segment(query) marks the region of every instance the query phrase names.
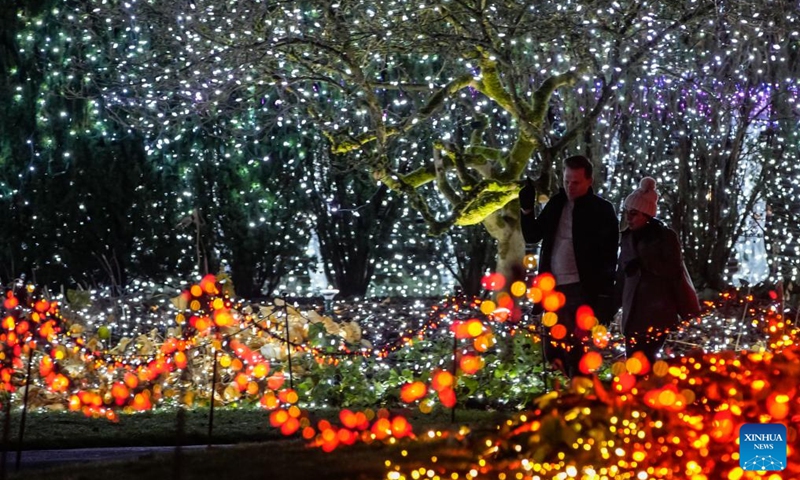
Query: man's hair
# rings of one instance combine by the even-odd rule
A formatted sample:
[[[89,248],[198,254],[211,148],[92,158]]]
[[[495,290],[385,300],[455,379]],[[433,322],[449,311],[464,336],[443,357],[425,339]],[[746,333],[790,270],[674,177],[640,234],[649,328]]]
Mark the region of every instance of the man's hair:
[[[583,169],[585,174],[585,178],[592,178],[593,172],[593,165],[591,161],[586,157],[582,155],[577,155],[566,158],[563,162],[563,167],[577,170],[578,169]]]

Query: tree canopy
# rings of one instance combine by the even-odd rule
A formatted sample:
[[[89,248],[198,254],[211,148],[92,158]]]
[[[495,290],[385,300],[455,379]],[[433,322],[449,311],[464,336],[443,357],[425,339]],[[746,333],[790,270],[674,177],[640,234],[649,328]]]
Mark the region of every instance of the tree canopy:
[[[796,232],[787,227],[795,214],[797,189],[776,180],[775,171],[795,172],[790,153],[797,147],[793,106],[798,92],[796,6],[790,1],[684,0],[677,2],[601,1],[540,2],[463,0],[426,3],[350,1],[302,2],[228,0],[63,1],[34,15],[21,8],[17,20],[28,25],[59,25],[57,32],[35,47],[42,57],[58,57],[56,91],[68,99],[85,101],[85,126],[109,118],[143,138],[151,157],[197,136],[219,138],[230,152],[275,147],[289,134],[326,150],[307,149],[312,161],[359,170],[407,200],[435,235],[454,227],[481,223],[498,243],[501,271],[520,261],[523,251],[516,200],[521,177],[531,175],[544,196],[553,192],[556,160],[566,153],[587,153],[600,168],[594,185],[614,202],[622,198],[644,174],[656,175],[665,190],[666,215],[683,236],[694,271],[708,284],[720,286],[736,242],[745,234],[754,214],[764,216],[768,206],[783,244],[796,243]],[[34,35],[16,39],[23,53]]]

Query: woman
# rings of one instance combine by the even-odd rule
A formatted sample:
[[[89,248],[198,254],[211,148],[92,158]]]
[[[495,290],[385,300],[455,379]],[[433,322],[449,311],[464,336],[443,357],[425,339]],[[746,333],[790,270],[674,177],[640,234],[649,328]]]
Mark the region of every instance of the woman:
[[[654,178],[646,177],[641,180],[639,187],[625,199],[623,214],[627,224],[621,235],[621,247],[617,272],[616,305],[623,308],[621,328],[626,338],[626,353],[629,358],[637,351],[641,351],[652,365],[665,340],[667,332],[678,325],[679,317],[689,318],[698,314],[700,310],[698,299],[684,266],[679,239],[676,233],[656,218],[658,196]]]

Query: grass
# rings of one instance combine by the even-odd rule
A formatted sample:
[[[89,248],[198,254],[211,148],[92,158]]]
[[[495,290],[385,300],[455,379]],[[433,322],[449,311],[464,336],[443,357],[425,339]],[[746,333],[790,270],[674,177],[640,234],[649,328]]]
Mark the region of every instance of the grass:
[[[130,415],[121,415],[118,424],[104,419],[88,418],[79,413],[69,412],[28,412],[22,445],[24,449],[46,449],[170,445],[175,445],[178,440],[178,419],[177,410],[159,410]],[[268,415],[263,409],[215,409],[212,435],[209,441],[209,409],[186,410],[185,415],[185,426],[182,444],[205,444],[209,443],[224,444],[273,440],[281,438],[281,434],[269,425]],[[10,447],[15,450],[18,445],[20,416],[17,411],[12,417],[10,435]]]
[[[41,479],[90,480],[109,478],[120,480],[151,478],[188,480],[212,478],[217,479],[262,479],[289,480],[380,479],[386,476],[386,460],[395,464],[432,456],[431,443],[403,442],[397,445],[365,444],[343,447],[331,454],[307,446],[302,440],[284,437],[268,425],[268,415],[263,409],[215,409],[213,443],[236,445],[197,449],[143,456],[134,460],[65,465],[53,468],[27,468],[20,472],[8,474],[7,478],[33,480]],[[168,446],[176,444],[177,411],[160,410],[135,415],[121,416],[119,423],[87,418],[79,414],[66,412],[32,412],[27,416],[23,449],[48,449],[141,446]],[[451,422],[450,411],[438,411],[425,416],[414,410],[398,412],[408,417],[418,433],[433,429],[456,428],[461,425],[469,425],[476,429],[493,428],[511,413],[470,410],[457,410],[455,423]],[[185,411],[185,436],[182,444],[208,445],[208,410]],[[332,418],[339,411],[312,411],[313,419]],[[17,442],[19,414],[12,415],[12,441]],[[12,460],[16,445],[11,446],[9,456]]]
[[[182,440],[178,441],[178,410],[162,409],[129,415],[121,415],[118,424],[102,419],[88,418],[77,412],[28,412],[22,445],[23,450],[47,449],[177,445],[234,444],[285,439],[278,430],[269,426],[269,414],[265,409],[249,408],[215,409],[212,434],[209,438],[209,409],[194,409],[185,411],[184,432]],[[450,411],[436,410],[430,414],[422,414],[417,410],[400,410],[393,412],[407,417],[416,429],[445,428],[452,425]],[[455,422],[474,425],[507,418],[511,413],[464,409],[456,411]],[[14,450],[18,447],[20,413],[12,413],[9,440],[9,447]],[[336,420],[339,410],[310,411],[310,417],[314,422],[321,419]]]
[[[385,460],[390,459],[396,461],[402,458],[401,446],[357,445],[330,453],[306,447],[300,440],[284,440],[255,444],[240,445],[232,448],[213,448],[190,452],[177,457],[175,453],[147,456],[134,460],[82,465],[72,465],[44,470],[28,470],[8,475],[9,480],[23,479],[30,480],[92,480],[111,478],[115,480],[168,479],[192,480],[197,479],[228,479],[247,480],[252,479],[293,480],[379,479],[386,476]]]

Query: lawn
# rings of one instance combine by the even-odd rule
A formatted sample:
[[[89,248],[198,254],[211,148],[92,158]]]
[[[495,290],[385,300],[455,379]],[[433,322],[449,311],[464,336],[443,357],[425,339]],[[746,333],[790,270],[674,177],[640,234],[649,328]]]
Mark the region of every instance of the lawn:
[[[178,416],[175,410],[161,409],[129,415],[121,415],[117,423],[101,419],[87,418],[79,412],[30,412],[27,417],[23,441],[23,449],[47,449],[134,446],[175,445],[178,440]],[[279,431],[269,425],[266,411],[252,408],[240,409],[215,409],[211,442],[217,444],[264,441],[283,438]],[[183,444],[209,444],[209,409],[186,410]],[[12,450],[17,448],[19,431],[19,412],[12,416],[10,440]]]
[[[110,478],[117,480],[137,480],[157,478],[168,479],[231,479],[246,480],[251,479],[300,480],[379,479],[387,475],[386,461],[396,462],[408,458],[402,456],[403,446],[376,444],[369,445],[359,444],[333,454],[307,447],[301,440],[281,440],[254,444],[244,444],[229,448],[214,447],[198,452],[187,452],[178,457],[175,453],[147,456],[134,460],[67,466],[44,470],[28,470],[9,474],[8,479],[45,480],[92,480]],[[428,448],[418,444],[408,444],[411,449],[409,455],[422,456]]]
[[[116,423],[101,419],[88,418],[77,412],[28,412],[22,445],[24,450],[109,447],[182,445],[237,444],[287,439],[279,430],[269,425],[269,411],[252,407],[215,409],[212,434],[209,438],[209,410],[205,408],[185,410],[183,435],[179,437],[177,410],[163,409],[121,416]],[[438,409],[429,414],[422,414],[417,410],[404,409],[395,411],[405,416],[418,429],[442,429],[464,424],[473,426],[500,421],[510,417],[513,413],[481,410],[455,410],[455,424],[451,418],[451,411]],[[9,431],[10,450],[15,451],[18,445],[20,412],[13,412]],[[339,413],[339,409],[309,410],[308,416],[315,421],[324,420],[334,421]]]
[[[211,478],[262,479],[307,479],[384,478],[388,471],[385,463],[424,462],[439,451],[442,458],[453,453],[461,465],[470,458],[466,448],[449,440],[417,442],[408,439],[390,443],[358,444],[338,449],[335,453],[326,453],[297,438],[286,438],[268,424],[268,412],[256,409],[221,409],[215,411],[213,441],[217,445],[199,450],[175,450],[169,453],[143,456],[135,460],[73,464],[51,468],[29,468],[9,474],[9,479],[88,479],[111,478],[118,480],[152,478],[206,479]],[[176,445],[178,417],[175,411],[160,410],[133,415],[122,415],[118,423],[86,418],[79,414],[67,412],[33,412],[27,416],[24,449],[48,449],[126,446]],[[428,431],[450,432],[444,435],[449,438],[467,426],[477,432],[490,429],[509,417],[510,413],[470,410],[456,411],[456,423],[451,422],[451,411],[439,411],[426,415],[403,410],[424,435]],[[208,443],[208,409],[186,411],[183,444],[204,445]],[[19,414],[12,416],[11,437],[15,442],[18,434]],[[315,419],[334,418],[336,410],[312,412]],[[8,468],[13,471],[15,444],[7,456]]]

